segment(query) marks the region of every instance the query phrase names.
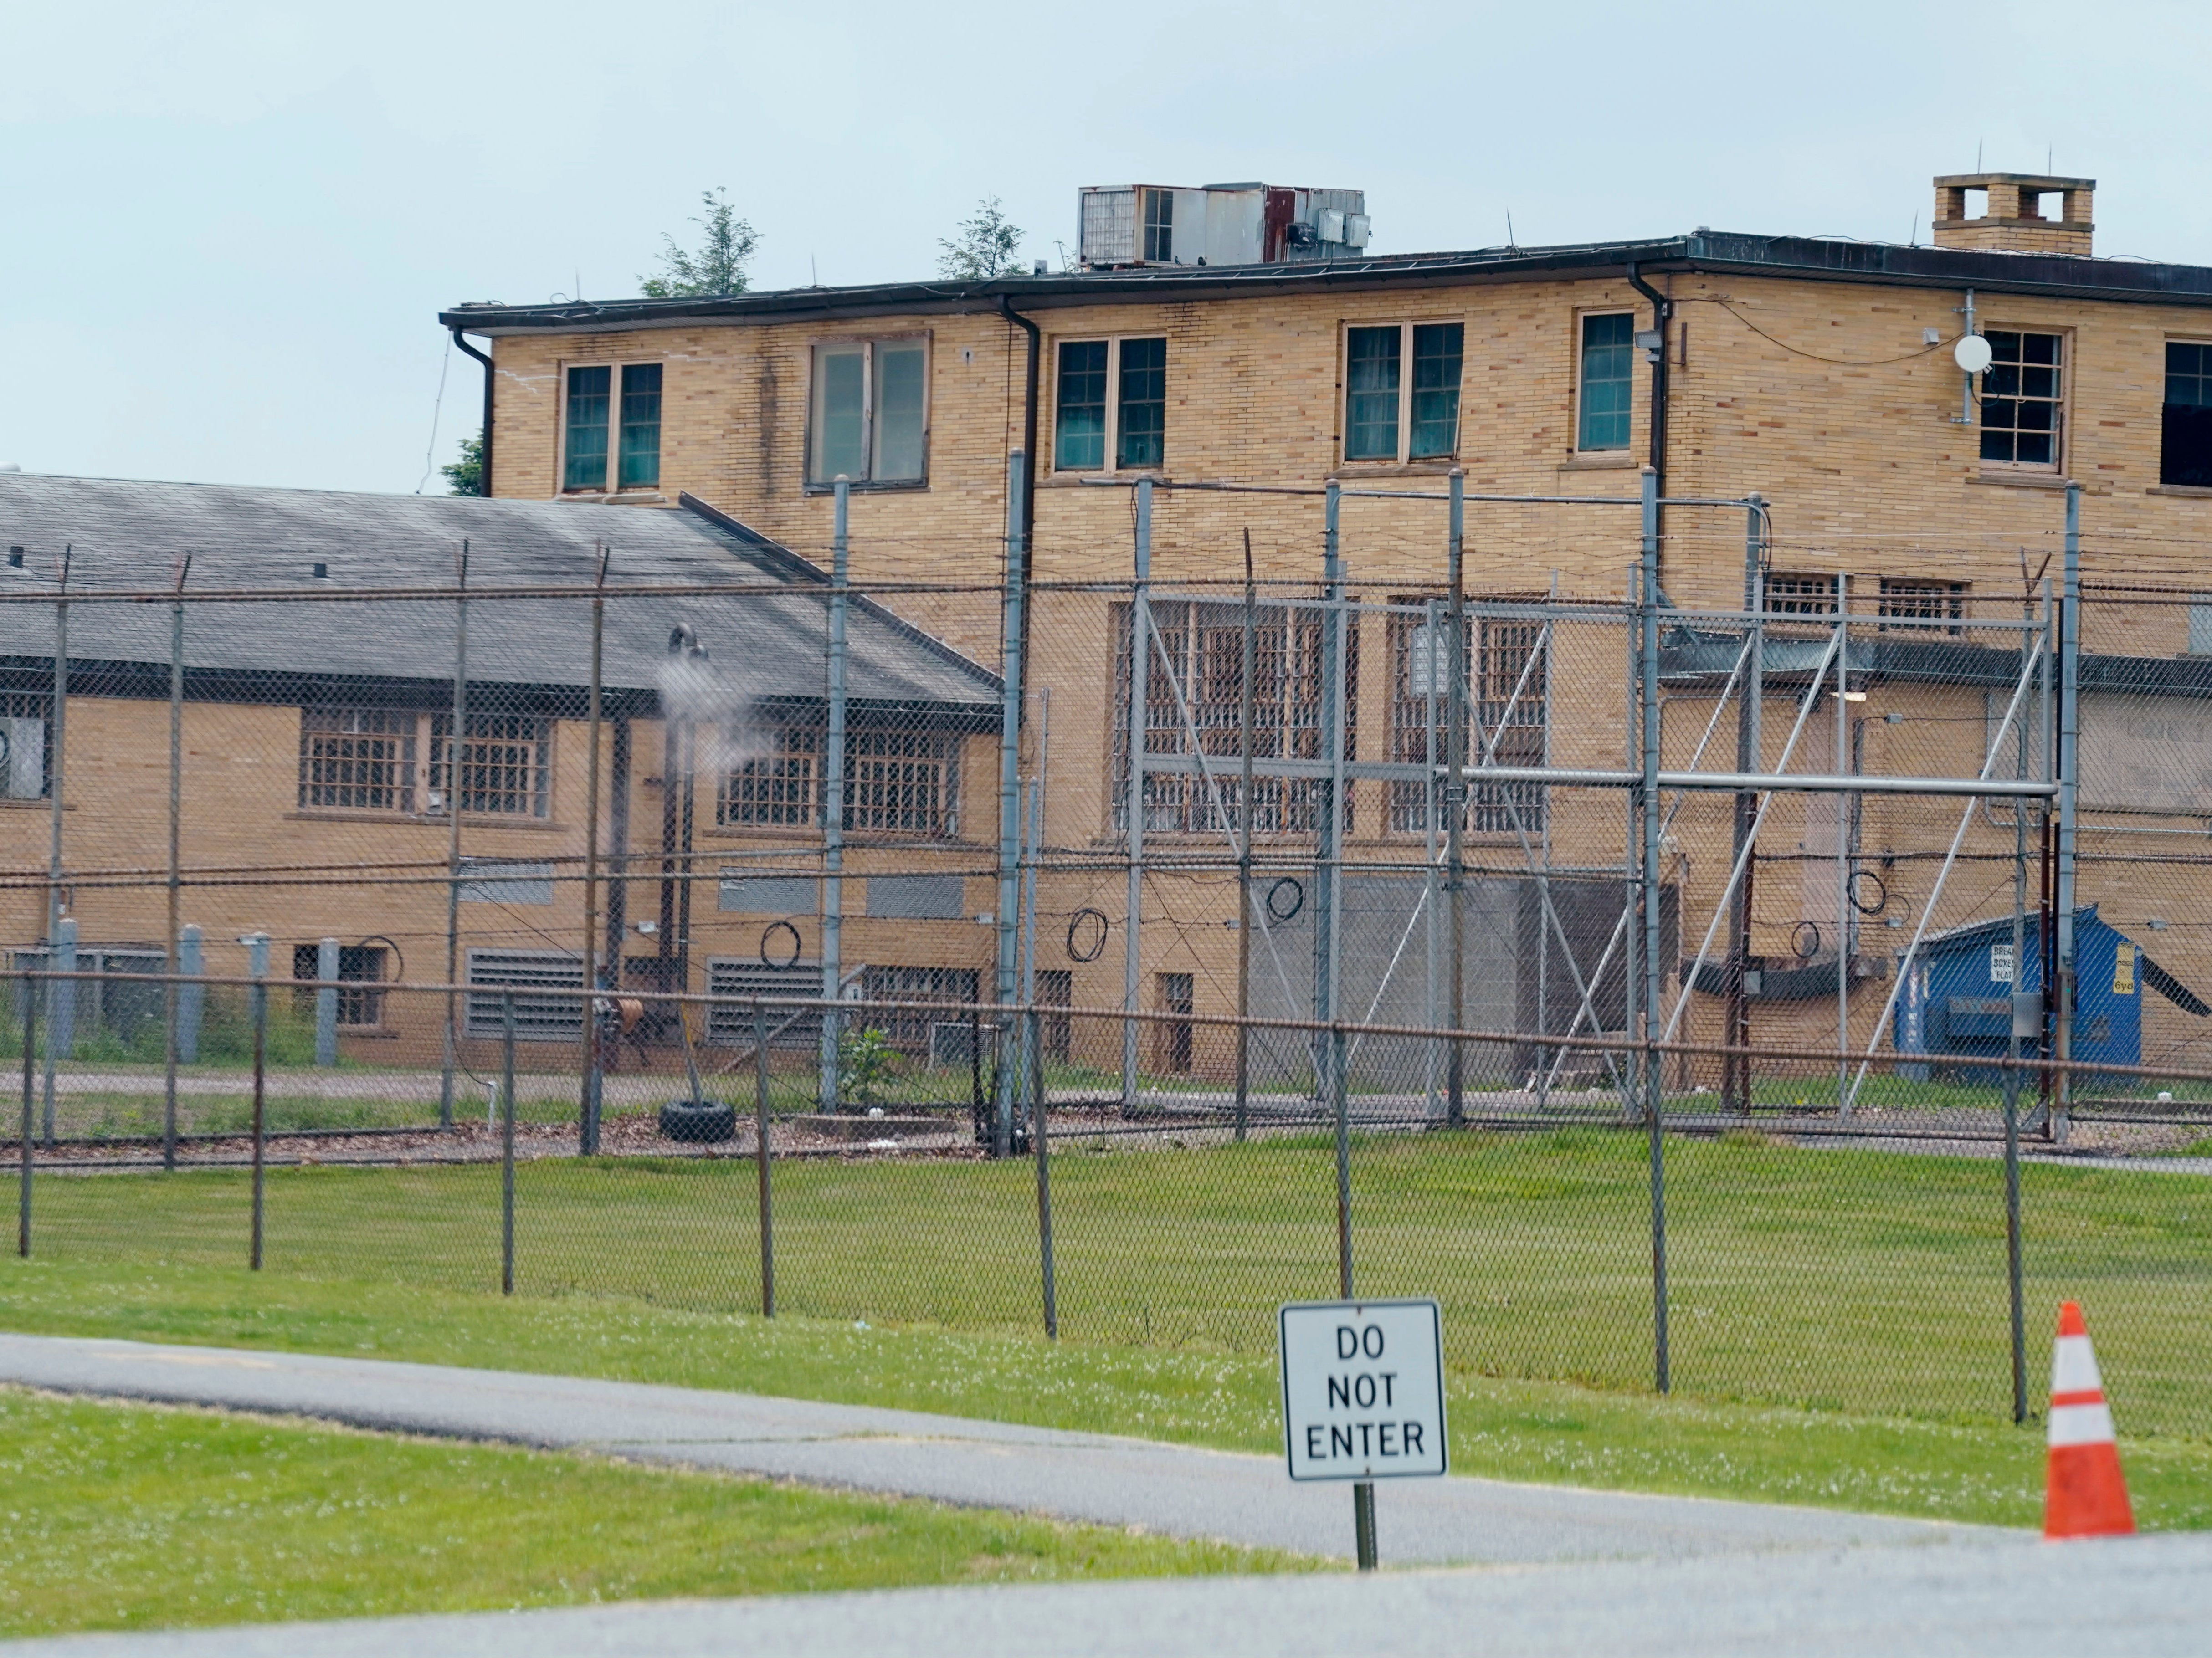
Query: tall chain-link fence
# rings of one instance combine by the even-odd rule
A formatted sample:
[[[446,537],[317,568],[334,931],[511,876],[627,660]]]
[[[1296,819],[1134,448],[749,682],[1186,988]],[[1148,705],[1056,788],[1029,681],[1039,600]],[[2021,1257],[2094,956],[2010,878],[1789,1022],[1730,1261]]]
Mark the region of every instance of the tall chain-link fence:
[[[2212,1173],[2212,596],[2084,580],[2124,566],[2076,527],[2002,593],[1905,575],[1899,550],[1791,548],[1758,502],[1514,501],[1332,491],[1246,558],[1235,492],[1179,498],[1144,487],[1092,544],[1037,547],[1017,586],[844,579],[848,569],[961,549],[701,544],[653,524],[602,547],[487,537],[352,572],[270,550],[21,565],[0,601],[11,1005],[0,1054],[19,1066],[21,1248],[45,1258],[210,1266],[1048,1334],[1067,1340],[1267,1351],[1279,1302],[1340,1293],[1437,1295],[1453,1363],[1480,1373],[1882,1412],[2032,1415],[2026,1353],[2062,1296],[2090,1306],[2120,1418],[2134,1431],[2202,1435]],[[1482,513],[1553,514],[1564,574],[1505,591],[1476,574]]]

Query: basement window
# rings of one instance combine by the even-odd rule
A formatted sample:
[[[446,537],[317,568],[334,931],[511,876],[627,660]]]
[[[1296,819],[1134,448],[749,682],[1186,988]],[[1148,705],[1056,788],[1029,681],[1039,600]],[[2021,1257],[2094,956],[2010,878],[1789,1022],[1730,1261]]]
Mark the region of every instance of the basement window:
[[[1765,581],[1765,609],[1769,614],[1834,616],[1837,611],[1837,578],[1828,574],[1769,574]]]
[[[1166,339],[1158,337],[1062,342],[1057,352],[1054,470],[1071,472],[1158,469],[1164,462]]]
[[[1632,399],[1634,318],[1631,313],[1586,315],[1581,319],[1577,411],[1577,451],[1586,452],[1626,450],[1630,445]]]
[[[826,487],[842,475],[854,483],[910,483],[924,480],[927,440],[927,343],[919,337],[838,342],[816,347],[810,411],[808,483]]]
[[[573,366],[566,371],[563,435],[562,486],[563,493],[603,493],[608,491],[610,460],[613,460],[617,490],[655,489],[659,482],[663,365],[647,364]]]
[[[2212,489],[2212,343],[2167,342],[2160,483],[2172,486]]]
[[[1939,631],[1954,635],[1961,633],[1970,584],[1956,582],[1882,578],[1880,582],[1879,612],[1880,617],[1948,623]],[[1940,630],[1914,628],[1907,632],[1925,635]]]
[[[1463,324],[1453,322],[1351,327],[1346,330],[1344,459],[1407,463],[1449,459],[1456,453],[1463,351]]]
[[[382,1024],[383,992],[366,987],[383,981],[387,952],[381,945],[342,945],[338,952],[337,977],[341,986],[337,996],[337,1023],[343,1027],[374,1029]],[[295,944],[293,954],[293,979],[314,981],[320,977],[320,950],[318,944]],[[312,1013],[315,991],[298,993],[303,1012]]]
[[[2052,470],[2058,465],[2063,401],[2063,337],[2058,334],[1990,331],[1984,334],[1993,354],[1992,365],[1982,374],[1980,458],[1986,462]]]

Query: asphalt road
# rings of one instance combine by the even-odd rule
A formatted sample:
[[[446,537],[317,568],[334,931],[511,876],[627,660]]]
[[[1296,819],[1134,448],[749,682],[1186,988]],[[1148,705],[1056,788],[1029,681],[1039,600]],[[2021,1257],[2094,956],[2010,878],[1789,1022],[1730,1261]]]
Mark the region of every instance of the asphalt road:
[[[555,1448],[943,1500],[1317,1554],[1344,1556],[1352,1552],[1352,1497],[1346,1485],[1291,1484],[1279,1459],[930,1414],[623,1382],[337,1357],[81,1339],[0,1334],[0,1380],[53,1389],[319,1418],[368,1428]],[[1452,1478],[1379,1483],[1378,1545],[1384,1561],[1400,1564],[1690,1558],[1717,1553],[1921,1542],[1972,1533],[1966,1528],[1828,1510]]]
[[[3,1650],[90,1654],[380,1655],[754,1654],[1449,1653],[2000,1654],[2202,1653],[2212,1649],[2212,1538],[2193,1535],[2063,1545],[1987,1533],[1928,1545],[1670,1559],[1297,1578],[1218,1578],[648,1603],[508,1613],[424,1617],[51,1641]]]

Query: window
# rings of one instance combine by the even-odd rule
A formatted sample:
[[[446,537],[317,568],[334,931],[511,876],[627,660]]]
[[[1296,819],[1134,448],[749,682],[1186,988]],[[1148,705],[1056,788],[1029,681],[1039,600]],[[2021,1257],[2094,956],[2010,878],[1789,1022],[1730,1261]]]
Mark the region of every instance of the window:
[[[1157,469],[1164,464],[1166,347],[1164,337],[1062,342],[1059,347],[1054,463],[1055,470],[1066,471]]]
[[[49,697],[27,693],[0,693],[0,797],[20,799],[45,799],[50,787],[46,734],[51,702]]]
[[[1346,330],[1345,459],[1401,462],[1450,458],[1456,452],[1463,345],[1463,324],[1439,323],[1353,327]],[[1408,356],[1413,365],[1410,377],[1403,371]]]
[[[1153,1070],[1164,1074],[1185,1074],[1193,1068],[1193,1026],[1181,1017],[1152,1024]],[[1156,1011],[1171,1016],[1188,1016],[1194,1011],[1194,974],[1162,972],[1155,975]]]
[[[1986,462],[2052,468],[2058,465],[2063,386],[2063,337],[2057,334],[1990,331],[1985,336],[1993,354],[1992,365],[1982,374],[1980,459]]]
[[[2160,481],[2161,484],[2212,489],[2212,344],[2169,342],[2166,346],[2166,375],[2163,411]]]
[[[302,709],[298,799],[301,809],[441,814],[446,810],[448,715],[369,708],[310,708]],[[531,714],[470,714],[461,754],[462,810],[468,814],[546,817],[549,814],[550,722]]]
[[[2187,653],[2193,655],[2212,655],[2212,593],[2197,592],[2190,596]]]
[[[1148,262],[1173,263],[1173,193],[1164,189],[1147,189],[1143,191],[1143,258]]]
[[[1964,620],[1969,585],[1965,583],[1884,578],[1880,580],[1879,615],[1883,617],[1951,623],[1942,632],[1955,635],[1962,631],[1957,624]],[[1915,633],[1928,633],[1929,629],[1916,629]]]
[[[1629,446],[1632,390],[1634,318],[1629,313],[1585,315],[1581,320],[1577,447],[1582,452],[1625,450]]]
[[[921,338],[907,338],[828,343],[816,348],[809,443],[809,482],[826,485],[842,475],[856,483],[916,483],[925,477],[927,416],[927,344]]]
[[[384,980],[386,951],[382,946],[343,944],[338,950],[337,977],[343,987],[337,993],[337,1022],[341,1027],[374,1028],[380,1025],[384,996],[380,991],[352,987],[378,984]],[[320,977],[320,950],[318,944],[295,944],[293,955],[293,976],[295,981],[315,981]],[[316,993],[299,993],[303,1011],[311,1011]]]
[[[975,969],[928,966],[870,965],[863,970],[860,985],[864,1001],[939,1003],[961,1007],[973,1006],[978,1000],[981,979]],[[924,1009],[878,1010],[861,1016],[869,1027],[881,1029],[894,1047],[906,1053],[928,1053],[930,1045],[930,1024],[941,1022]]]
[[[845,828],[849,831],[953,838],[957,835],[959,735],[919,728],[862,727],[848,731],[845,764]],[[766,754],[736,766],[722,778],[718,790],[717,823],[726,828],[810,828],[820,823],[825,725],[818,720],[781,726],[768,734]]]
[[[1836,614],[1838,583],[1835,575],[1821,574],[1773,574],[1765,579],[1765,608],[1770,614],[1832,616]]]
[[[562,487],[564,492],[606,492],[611,455],[616,459],[617,489],[653,489],[659,483],[662,364],[574,366],[567,369]]]
[[[1546,762],[1548,672],[1541,623],[1533,618],[1470,616],[1467,618],[1468,762],[1535,767]],[[1442,766],[1448,752],[1450,629],[1440,614],[1433,623],[1407,599],[1406,613],[1389,618],[1392,661],[1391,757],[1395,762]],[[1543,785],[1526,783],[1475,783],[1469,787],[1463,828],[1473,833],[1536,832],[1543,824],[1546,798]],[[1429,793],[1423,782],[1395,780],[1389,788],[1389,823],[1393,830],[1427,832]],[[1537,602],[1542,594],[1519,596]]]
[[[1162,646],[1146,653],[1146,754],[1155,756],[1205,755],[1211,780],[1193,771],[1148,771],[1145,780],[1145,827],[1146,833],[1222,833],[1237,828],[1242,744],[1243,609],[1240,604],[1160,600],[1151,607]],[[1251,737],[1255,758],[1325,759],[1320,738],[1323,629],[1318,611],[1262,605],[1255,617],[1255,718]],[[1255,835],[1311,834],[1326,786],[1317,780],[1255,777],[1251,811]],[[1115,829],[1126,829],[1127,798],[1130,610],[1115,607],[1116,640],[1112,813]],[[1359,630],[1355,617],[1346,616],[1346,758],[1357,759]],[[1345,831],[1352,828],[1354,786],[1347,781],[1342,811]]]

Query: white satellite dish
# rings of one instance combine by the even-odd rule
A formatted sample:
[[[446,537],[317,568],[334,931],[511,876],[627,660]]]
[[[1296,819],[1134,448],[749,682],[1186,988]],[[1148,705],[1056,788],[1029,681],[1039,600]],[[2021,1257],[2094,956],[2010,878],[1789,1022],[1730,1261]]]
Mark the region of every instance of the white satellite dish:
[[[1987,339],[1978,335],[1968,335],[1960,338],[1954,349],[1954,360],[1960,369],[1970,375],[1981,373],[1989,368],[1993,358],[1993,351]]]

